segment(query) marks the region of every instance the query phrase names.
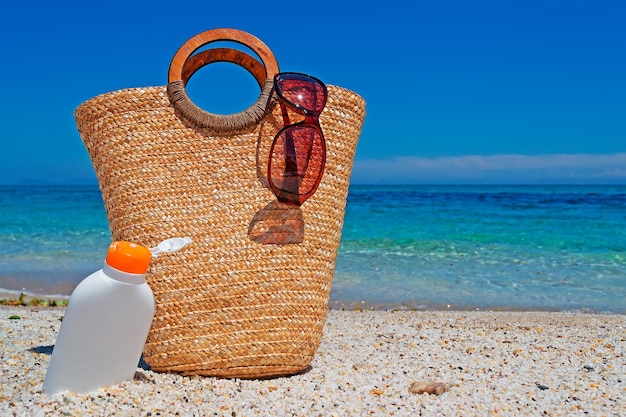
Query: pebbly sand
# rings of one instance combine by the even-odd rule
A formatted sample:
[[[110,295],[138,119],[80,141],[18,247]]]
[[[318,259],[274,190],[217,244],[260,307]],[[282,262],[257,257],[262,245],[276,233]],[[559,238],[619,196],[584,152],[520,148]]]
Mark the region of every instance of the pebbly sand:
[[[18,307],[1,306],[0,310],[1,360],[0,416],[81,416],[85,415],[112,416],[470,416],[626,416],[626,316],[535,312],[423,311],[417,312],[367,311],[330,311],[322,343],[309,371],[297,376],[264,380],[234,380],[161,374],[150,371],[146,365],[138,369],[134,380],[84,395],[65,393],[48,397],[40,391],[64,308]],[[439,395],[410,393],[409,388],[417,381],[443,382],[449,385],[449,390]]]

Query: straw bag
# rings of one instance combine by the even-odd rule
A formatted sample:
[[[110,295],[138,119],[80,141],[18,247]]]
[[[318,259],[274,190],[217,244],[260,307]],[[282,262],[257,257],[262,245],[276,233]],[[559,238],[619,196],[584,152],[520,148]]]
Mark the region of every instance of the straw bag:
[[[273,55],[266,45],[250,34],[232,29],[213,29],[190,38],[175,55],[170,66],[168,86],[125,89],[97,96],[81,104],[75,111],[76,124],[95,168],[114,240],[131,240],[150,247],[167,238],[189,236],[194,243],[176,254],[154,258],[146,278],[155,295],[156,312],[144,350],[144,359],[154,370],[227,377],[254,378],[300,373],[308,367],[321,340],[339,243],[354,154],[365,115],[365,101],[352,91],[328,84],[326,105],[318,121],[326,141],[326,164],[316,192],[299,207],[280,205],[267,185],[267,165],[272,141],[283,126],[283,116],[272,92],[274,75],[280,71]],[[211,114],[196,107],[186,95],[185,84],[197,69],[216,61],[233,62],[247,69],[257,80],[262,90],[257,102],[243,113],[227,116]],[[195,53],[202,45],[225,40],[247,45],[262,61],[236,49],[214,48]]]

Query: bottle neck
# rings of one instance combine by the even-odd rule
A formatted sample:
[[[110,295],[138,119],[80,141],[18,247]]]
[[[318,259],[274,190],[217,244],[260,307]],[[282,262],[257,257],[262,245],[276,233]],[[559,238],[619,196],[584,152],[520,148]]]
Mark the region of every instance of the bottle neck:
[[[103,271],[108,277],[116,281],[128,284],[135,285],[139,285],[145,283],[145,274],[136,274],[124,272],[114,268],[109,265],[105,262],[104,264]]]

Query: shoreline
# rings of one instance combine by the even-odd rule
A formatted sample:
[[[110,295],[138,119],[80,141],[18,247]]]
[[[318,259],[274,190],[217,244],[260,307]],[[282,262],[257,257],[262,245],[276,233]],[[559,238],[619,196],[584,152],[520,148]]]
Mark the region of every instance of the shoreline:
[[[125,416],[184,415],[252,416],[259,415],[292,416],[432,415],[447,416],[504,416],[537,415],[566,416],[582,413],[591,416],[620,416],[626,411],[626,315],[549,312],[419,311],[329,311],[321,344],[308,372],[294,376],[259,380],[222,379],[153,372],[146,366],[138,368],[134,380],[86,394],[61,393],[50,397],[40,393],[52,346],[55,342],[64,309],[54,308],[0,306],[0,330],[2,334],[0,414],[14,415],[78,415],[90,413]],[[410,393],[411,386],[418,381],[440,382],[449,385],[449,390],[438,395]],[[12,314],[21,319],[8,320]]]
[[[410,311],[424,312],[433,311],[469,312],[474,311],[497,312],[534,312],[588,314],[615,315],[626,315],[626,311],[613,311],[585,309],[532,308],[524,307],[502,306],[494,306],[478,307],[474,305],[439,304],[425,301],[420,301],[396,303],[379,303],[367,301],[347,301],[331,299],[328,304],[329,310],[342,311]],[[37,294],[26,291],[8,290],[0,287],[0,304],[17,306],[36,305],[42,307],[52,303],[51,307],[62,306],[66,305],[70,298],[69,294],[45,295]],[[21,304],[16,304],[18,300],[22,300]]]
[[[550,313],[585,314],[614,315],[626,315],[626,309],[619,311],[596,310],[585,308],[568,309],[550,308],[547,307],[543,308],[518,306],[479,306],[473,305],[441,304],[424,301],[420,301],[397,303],[379,303],[364,301],[344,301],[331,299],[329,302],[329,310],[344,311],[387,311],[392,312],[396,311],[419,312],[439,311],[460,312],[503,312],[522,313],[526,312],[537,313],[541,312]]]
[[[43,307],[50,307],[65,306],[69,300],[70,296],[60,295],[41,295],[35,294],[25,291],[15,291],[3,289],[0,289],[0,305],[25,306],[29,305]]]

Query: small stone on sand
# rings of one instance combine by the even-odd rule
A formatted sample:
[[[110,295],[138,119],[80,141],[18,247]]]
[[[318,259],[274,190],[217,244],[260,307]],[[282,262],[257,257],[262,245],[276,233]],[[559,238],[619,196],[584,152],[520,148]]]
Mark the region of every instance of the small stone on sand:
[[[410,393],[422,394],[426,393],[429,394],[433,394],[438,396],[449,390],[449,385],[445,383],[440,382],[422,381],[417,382],[413,382],[410,387],[409,390]]]

